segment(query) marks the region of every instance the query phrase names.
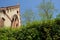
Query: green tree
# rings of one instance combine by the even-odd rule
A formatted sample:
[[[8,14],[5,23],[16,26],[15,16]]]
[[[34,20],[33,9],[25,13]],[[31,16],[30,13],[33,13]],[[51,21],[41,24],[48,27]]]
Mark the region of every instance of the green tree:
[[[45,20],[46,19],[51,19],[53,17],[53,13],[55,9],[54,10],[54,6],[52,2],[51,1],[51,0],[48,1],[44,0],[43,0],[39,6],[38,5],[39,10],[39,14],[41,18]]]
[[[60,18],[60,12],[56,17],[56,18]]]
[[[33,22],[33,18],[34,14],[32,10],[30,9],[28,9],[28,11],[27,9],[23,15],[24,19],[25,19],[25,23],[27,23],[27,24],[31,22],[32,20]]]

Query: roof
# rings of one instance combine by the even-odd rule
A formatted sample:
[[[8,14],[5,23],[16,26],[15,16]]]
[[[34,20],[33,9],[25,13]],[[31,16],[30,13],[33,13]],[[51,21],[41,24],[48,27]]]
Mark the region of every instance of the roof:
[[[0,10],[4,10],[12,8],[19,8],[21,6],[19,5],[13,5],[15,6],[10,6],[4,7],[0,7]]]

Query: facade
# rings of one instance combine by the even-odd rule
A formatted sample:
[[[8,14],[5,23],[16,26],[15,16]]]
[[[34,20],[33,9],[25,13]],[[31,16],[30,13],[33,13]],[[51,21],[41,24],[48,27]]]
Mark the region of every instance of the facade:
[[[20,5],[16,5],[14,6],[2,7],[0,9],[0,27],[6,26],[7,27],[17,27],[21,26],[21,22],[20,13]]]

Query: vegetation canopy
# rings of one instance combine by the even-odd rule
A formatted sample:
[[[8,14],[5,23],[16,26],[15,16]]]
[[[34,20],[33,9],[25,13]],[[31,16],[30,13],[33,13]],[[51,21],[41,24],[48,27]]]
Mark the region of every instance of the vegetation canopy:
[[[53,19],[55,20],[51,20],[41,21],[40,22],[38,21],[32,22],[32,23],[25,26],[20,27],[22,28],[16,29],[4,28],[0,28],[0,40],[59,40],[60,38],[60,19]]]

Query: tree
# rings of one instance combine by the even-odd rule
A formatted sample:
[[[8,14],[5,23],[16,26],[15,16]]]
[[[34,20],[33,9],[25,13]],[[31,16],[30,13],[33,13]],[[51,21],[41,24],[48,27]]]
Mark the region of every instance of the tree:
[[[41,4],[40,4],[38,8],[39,8],[40,12],[39,10],[40,13],[39,14],[41,18],[45,20],[46,19],[51,19],[53,15],[54,10],[54,6],[52,2],[50,1],[52,0],[48,1],[43,0]]]
[[[56,17],[56,18],[60,18],[60,12]]]
[[[33,14],[34,14],[32,10],[30,9],[28,9],[28,11],[27,9],[23,15],[24,19],[25,19],[25,23],[31,23],[29,22],[33,21]]]

